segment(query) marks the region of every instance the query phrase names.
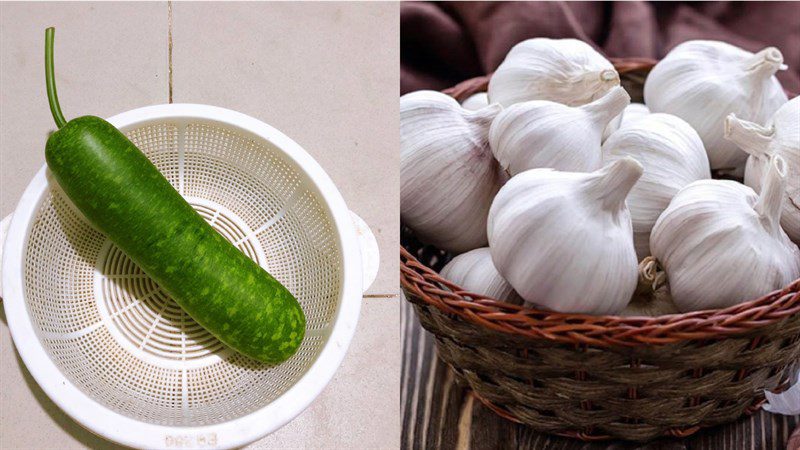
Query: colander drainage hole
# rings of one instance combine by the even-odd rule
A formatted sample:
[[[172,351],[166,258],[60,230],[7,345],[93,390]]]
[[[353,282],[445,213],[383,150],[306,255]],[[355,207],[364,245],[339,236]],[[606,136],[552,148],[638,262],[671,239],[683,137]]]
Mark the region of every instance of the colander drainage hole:
[[[134,354],[155,364],[172,366],[177,362],[189,362],[203,366],[212,364],[229,355],[231,351],[192,319],[151,279],[117,247],[107,240],[98,256],[94,280],[97,305],[109,331],[122,346]],[[186,198],[196,211],[222,235],[232,243],[240,242],[237,247],[260,265],[265,259],[264,252],[249,226],[230,210],[207,200],[192,198]]]

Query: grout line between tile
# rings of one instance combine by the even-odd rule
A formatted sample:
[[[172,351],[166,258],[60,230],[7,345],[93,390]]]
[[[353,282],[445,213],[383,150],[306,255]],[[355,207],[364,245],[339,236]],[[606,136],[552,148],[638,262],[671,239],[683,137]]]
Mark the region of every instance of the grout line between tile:
[[[168,10],[168,103],[173,104],[173,39],[172,33],[173,29],[173,23],[172,2],[170,0],[167,2]]]

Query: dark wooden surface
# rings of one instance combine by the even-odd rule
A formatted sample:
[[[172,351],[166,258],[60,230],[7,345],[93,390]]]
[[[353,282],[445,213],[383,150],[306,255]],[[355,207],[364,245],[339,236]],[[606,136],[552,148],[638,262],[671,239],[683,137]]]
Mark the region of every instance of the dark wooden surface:
[[[733,423],[703,430],[685,439],[665,438],[644,445],[625,442],[598,442],[590,443],[536,432],[527,427],[502,419],[471,396],[468,389],[456,383],[452,371],[437,357],[433,337],[421,327],[410,304],[402,299],[401,316],[401,330],[403,342],[403,357],[401,387],[402,427],[402,449],[437,449],[482,450],[486,449],[615,450],[641,449],[656,450],[688,449],[695,450],[777,450],[786,448],[791,434],[800,421],[800,416],[773,415],[762,411]],[[793,448],[797,448],[800,435],[793,438]]]

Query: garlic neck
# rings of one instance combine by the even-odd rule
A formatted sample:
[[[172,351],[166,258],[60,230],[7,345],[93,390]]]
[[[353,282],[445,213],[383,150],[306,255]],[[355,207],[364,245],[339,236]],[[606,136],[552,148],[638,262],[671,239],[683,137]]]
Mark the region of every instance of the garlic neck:
[[[594,199],[599,200],[601,207],[606,210],[611,211],[616,211],[620,210],[624,207],[626,198],[629,192],[641,176],[643,172],[643,166],[637,161],[630,157],[625,157],[605,166],[593,173],[596,175],[589,184],[588,189],[588,194]]]
[[[600,72],[599,77],[602,82],[611,82],[619,85],[619,73],[615,70],[607,69],[609,70],[604,70]]]
[[[489,144],[489,129],[494,119],[502,110],[502,105],[495,103],[474,111],[470,111],[462,109],[463,116],[467,123],[468,133],[473,141],[475,152],[483,157],[492,158],[491,150]]]
[[[503,109],[499,103],[494,103],[474,111],[465,110],[465,117],[467,121],[477,126],[488,128],[494,119]]]
[[[768,78],[775,74],[778,70],[784,70],[788,67],[783,64],[783,55],[776,47],[767,47],[757,53],[747,60],[745,69],[752,78],[756,80],[763,80]]]
[[[761,193],[754,207],[755,212],[758,214],[765,228],[773,235],[779,233],[780,229],[780,218],[786,184],[787,165],[784,159],[780,155],[776,155],[771,158],[767,173],[761,187]]]
[[[726,117],[724,124],[724,137],[735,144],[744,151],[753,156],[765,158],[771,156],[768,151],[775,132],[774,127],[767,127],[751,122],[737,118],[735,114],[732,113]]]
[[[610,90],[602,97],[581,107],[584,110],[589,113],[600,130],[604,129],[607,124],[615,117],[619,115],[630,102],[630,97],[622,87],[616,86]]]

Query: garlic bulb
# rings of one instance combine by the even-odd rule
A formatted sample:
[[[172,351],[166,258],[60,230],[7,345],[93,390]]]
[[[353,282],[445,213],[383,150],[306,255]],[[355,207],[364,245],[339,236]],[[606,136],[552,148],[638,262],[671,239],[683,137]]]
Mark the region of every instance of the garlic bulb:
[[[462,103],[462,107],[469,110],[478,110],[485,107],[489,105],[487,92],[480,92],[472,95],[466,99]]]
[[[645,102],[652,112],[661,112],[673,114],[685,120],[696,130],[702,139],[709,156],[711,168],[730,170],[738,174],[743,170],[747,155],[723,138],[725,116],[731,113],[756,123],[765,123],[788,99],[774,73],[783,67],[783,56],[777,48],[770,47],[754,54],[729,44],[717,41],[695,40],[680,44],[655,66],[646,79],[644,90]]]
[[[650,241],[653,254],[665,267],[673,299],[682,312],[726,307],[759,297],[784,286],[800,276],[800,249],[791,242],[779,224],[786,173],[786,163],[779,155],[772,159],[759,196],[750,188],[734,181],[722,180],[703,180],[695,182],[678,192],[653,228]]]
[[[694,181],[711,178],[709,163],[701,139],[690,125],[677,117],[667,114],[658,113],[648,115],[614,133],[603,145],[603,156],[606,162],[611,162],[630,155],[643,165],[644,173],[632,189],[626,201],[631,215],[636,253],[640,260],[650,254],[649,238],[653,226],[661,213],[666,209],[674,195],[682,188]]]
[[[602,96],[613,87],[619,85],[619,76],[611,63],[589,45],[582,41],[574,39],[559,39],[535,38],[518,43],[511,49],[490,80],[488,88],[488,97],[492,103],[498,102],[507,107],[515,103],[532,100],[548,100],[571,106],[577,106],[588,103]]]
[[[467,291],[516,304],[521,304],[522,300],[507,281],[498,273],[491,259],[489,247],[483,247],[459,255],[454,258],[439,272],[442,277],[452,282]]]
[[[401,140],[400,173],[401,186],[400,199],[402,220],[413,230],[419,239],[451,252],[462,252],[487,245],[486,219],[491,202],[501,183],[501,174],[488,146],[487,136],[490,123],[501,110],[500,105],[492,105],[477,111],[467,111],[449,96],[433,91],[417,91],[400,97],[400,136]]]
[[[513,176],[526,170],[537,168],[552,168],[564,171],[589,172],[598,169],[602,165],[601,138],[603,130],[611,119],[620,113],[628,103],[630,98],[623,88],[615,87],[601,98],[589,104],[577,107],[571,107],[545,100],[537,100],[514,104],[499,114],[491,125],[489,139],[493,154],[503,168]]]
[[[739,119],[733,113],[727,117],[725,123],[725,137],[750,155],[747,160],[744,182],[759,193],[764,171],[768,166],[769,159],[775,155],[779,155],[787,162],[788,172],[785,196],[781,218],[781,224],[789,237],[796,243],[800,244],[800,97],[796,97],[781,107],[765,127],[757,124]]]
[[[625,158],[591,173],[561,172],[550,169],[533,169],[512,177],[498,193],[491,207],[487,226],[491,256],[498,271],[526,301],[557,311],[575,313],[614,314],[621,311],[629,301],[637,285],[638,272],[629,213],[625,205],[625,197],[642,173],[642,166],[632,158]]]
[[[651,113],[648,107],[641,103],[631,103],[617,116],[611,120],[604,130],[602,137],[603,142],[614,132],[623,127],[634,122],[640,118],[641,118]]]

